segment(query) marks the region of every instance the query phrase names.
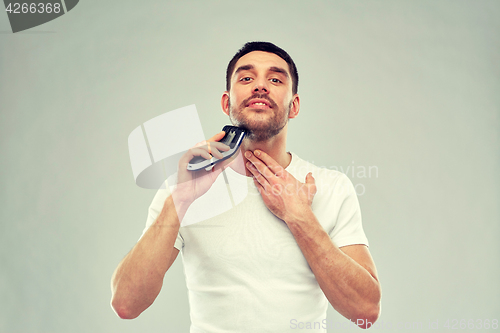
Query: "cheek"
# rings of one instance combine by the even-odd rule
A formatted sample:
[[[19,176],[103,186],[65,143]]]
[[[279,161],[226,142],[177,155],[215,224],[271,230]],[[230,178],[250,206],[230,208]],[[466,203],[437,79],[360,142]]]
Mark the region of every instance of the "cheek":
[[[238,100],[234,92],[235,91],[232,91],[229,96],[228,102],[229,106],[236,105]]]
[[[292,100],[293,94],[292,94],[288,91],[280,91],[276,96],[279,100],[283,102],[283,105],[288,105],[291,100]]]

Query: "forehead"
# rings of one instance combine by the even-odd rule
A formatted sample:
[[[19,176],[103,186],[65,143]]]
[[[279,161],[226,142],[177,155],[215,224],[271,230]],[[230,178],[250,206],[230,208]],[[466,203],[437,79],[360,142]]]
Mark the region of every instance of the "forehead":
[[[287,62],[276,54],[262,51],[253,51],[243,56],[236,62],[233,74],[233,76],[235,72],[239,67],[247,65],[253,65],[257,69],[268,69],[272,67],[279,67],[285,69],[290,76],[289,66]]]

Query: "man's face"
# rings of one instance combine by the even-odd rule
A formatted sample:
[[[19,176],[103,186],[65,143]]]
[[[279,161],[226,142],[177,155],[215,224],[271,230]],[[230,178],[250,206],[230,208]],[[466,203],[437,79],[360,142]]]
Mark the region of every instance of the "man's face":
[[[292,95],[292,79],[289,71],[289,67],[285,60],[275,54],[261,51],[255,51],[247,54],[238,60],[231,78],[231,88],[229,92],[225,92],[222,98],[222,105],[224,112],[228,114],[233,125],[247,128],[250,132],[249,139],[256,141],[265,141],[278,134],[287,124],[289,118],[293,118],[297,115],[299,103],[298,94]]]

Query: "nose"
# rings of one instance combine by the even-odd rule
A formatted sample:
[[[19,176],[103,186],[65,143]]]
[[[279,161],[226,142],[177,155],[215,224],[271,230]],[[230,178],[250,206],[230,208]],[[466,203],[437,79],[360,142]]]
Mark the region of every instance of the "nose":
[[[255,86],[253,91],[257,93],[268,93],[269,91],[268,83],[267,79],[258,79],[260,80],[255,80]]]

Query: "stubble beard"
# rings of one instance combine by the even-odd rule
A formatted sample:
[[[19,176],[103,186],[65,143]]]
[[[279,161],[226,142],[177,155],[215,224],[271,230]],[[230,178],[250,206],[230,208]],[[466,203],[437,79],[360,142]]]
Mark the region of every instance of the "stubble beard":
[[[245,139],[255,142],[259,142],[266,141],[277,135],[281,132],[288,122],[288,118],[292,102],[289,103],[288,108],[279,108],[276,103],[265,95],[254,94],[240,104],[236,110],[232,105],[230,100],[228,101],[230,122],[235,126],[245,128],[248,132]],[[263,112],[273,112],[273,114],[269,121],[265,122],[261,120],[249,119],[248,115],[244,112],[247,102],[251,99],[257,99],[265,99],[270,102],[271,108],[272,109],[260,111]]]

